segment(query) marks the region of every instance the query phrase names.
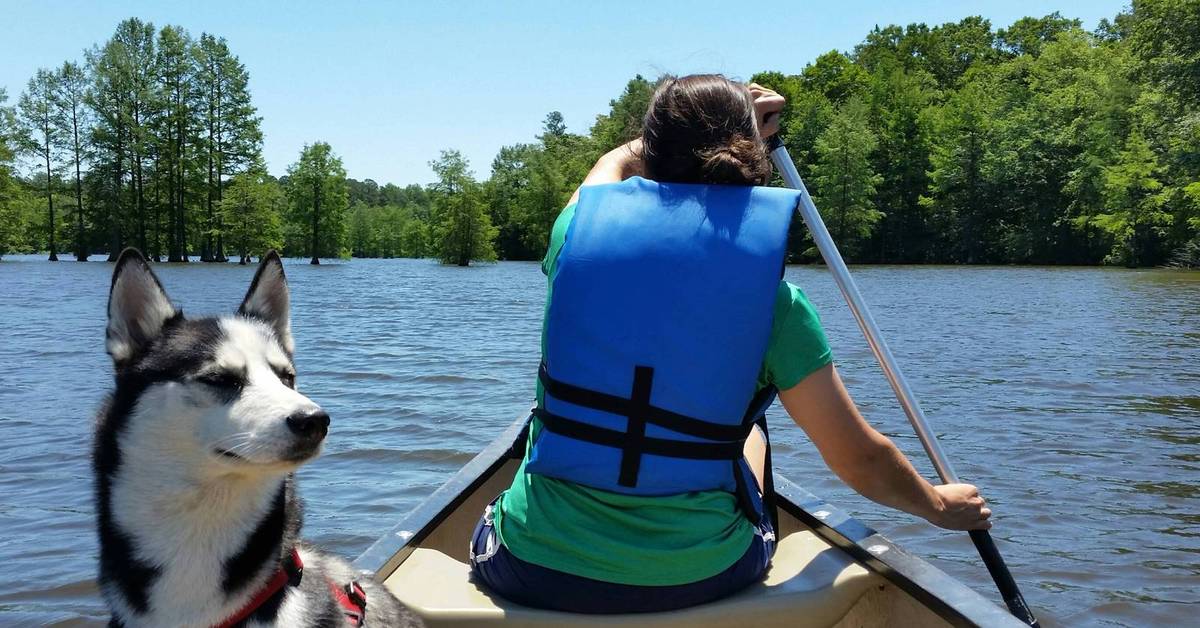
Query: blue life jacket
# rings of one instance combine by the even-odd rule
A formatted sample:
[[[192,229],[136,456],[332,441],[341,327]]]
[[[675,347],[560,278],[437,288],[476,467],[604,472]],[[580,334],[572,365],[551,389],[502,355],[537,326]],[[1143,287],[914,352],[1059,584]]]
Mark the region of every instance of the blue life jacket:
[[[545,326],[545,350],[539,376],[543,386],[543,404],[533,412],[544,425],[530,452],[527,471],[617,493],[657,496],[721,489],[737,494],[753,520],[763,510],[743,456],[744,441],[773,398],[773,389],[756,396],[756,384],[768,346],[791,218],[800,197],[796,191],[779,188],[658,183],[637,177],[618,183],[584,187],[557,261]]]

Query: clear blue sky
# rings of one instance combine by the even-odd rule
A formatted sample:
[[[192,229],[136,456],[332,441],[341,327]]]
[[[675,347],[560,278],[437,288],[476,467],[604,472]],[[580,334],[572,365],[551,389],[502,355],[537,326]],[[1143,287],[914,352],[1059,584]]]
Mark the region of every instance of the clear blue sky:
[[[724,1],[656,2],[595,1],[561,2],[222,2],[4,0],[0,14],[0,82],[13,102],[37,67],[56,67],[67,59],[82,59],[82,49],[109,38],[120,19],[136,16],[158,25],[180,24],[197,37],[202,31],[224,36],[250,72],[253,97],[263,119],[265,154],[271,172],[281,175],[305,143],[327,140],[342,157],[350,177],[402,184],[428,182],[432,176],[427,164],[443,148],[458,148],[467,156],[478,176],[486,177],[499,146],[533,140],[547,111],[561,110],[571,131],[585,132],[634,74],[721,72],[738,79],[769,69],[795,74],[823,51],[852,49],[874,25],[947,22],[978,13],[1000,28],[1025,15],[1041,16],[1056,10],[1082,20],[1088,30],[1126,5],[1125,0],[882,1],[739,3]],[[732,9],[738,5],[762,7],[758,13]]]

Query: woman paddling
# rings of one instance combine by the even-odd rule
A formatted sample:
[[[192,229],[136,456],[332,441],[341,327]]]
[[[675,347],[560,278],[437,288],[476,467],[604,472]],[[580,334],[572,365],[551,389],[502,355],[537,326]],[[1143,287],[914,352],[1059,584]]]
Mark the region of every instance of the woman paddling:
[[[757,85],[744,86],[713,74],[663,80],[645,116],[642,137],[601,157],[555,223],[543,268],[549,279],[537,397],[526,456],[511,486],[486,510],[472,540],[472,569],[477,579],[499,595],[528,606],[582,613],[663,612],[716,600],[763,579],[776,543],[769,508],[762,501],[769,457],[761,415],[776,393],[787,412],[814,442],[828,465],[843,481],[868,498],[950,529],[987,529],[990,512],[974,485],[930,485],[893,444],[862,418],[838,376],[816,313],[799,288],[779,279],[795,194],[765,187],[771,166],[762,141],[776,132],[784,98]]]

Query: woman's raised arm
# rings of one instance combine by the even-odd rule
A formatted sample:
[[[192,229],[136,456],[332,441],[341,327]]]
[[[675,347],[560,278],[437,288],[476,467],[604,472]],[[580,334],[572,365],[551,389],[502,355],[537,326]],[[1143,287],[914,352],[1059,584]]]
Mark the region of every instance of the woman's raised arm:
[[[619,182],[631,177],[643,174],[642,169],[642,139],[639,137],[610,151],[599,158],[580,186]],[[576,203],[579,197],[578,187],[567,204]]]

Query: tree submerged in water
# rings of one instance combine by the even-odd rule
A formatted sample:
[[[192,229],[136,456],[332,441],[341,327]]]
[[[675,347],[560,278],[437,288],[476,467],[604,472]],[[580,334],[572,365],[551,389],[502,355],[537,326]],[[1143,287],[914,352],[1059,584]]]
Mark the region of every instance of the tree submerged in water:
[[[224,226],[226,242],[233,246],[239,257],[239,264],[248,264],[252,254],[283,247],[283,235],[280,217],[286,202],[281,187],[261,169],[255,169],[233,176],[219,203],[219,218]]]
[[[292,208],[292,218],[295,225],[304,225],[306,243],[298,247],[311,256],[310,264],[320,264],[320,257],[347,257],[349,252],[345,247],[345,216],[348,204],[346,173],[341,161],[327,142],[317,142],[303,148],[299,160],[288,168],[288,187]]]
[[[435,253],[442,263],[468,266],[471,261],[493,261],[497,258],[492,244],[498,233],[488,217],[480,185],[473,177],[467,162],[458,150],[450,150],[441,152],[441,158],[430,162],[430,166],[439,180],[431,186],[433,201],[433,224]]]

